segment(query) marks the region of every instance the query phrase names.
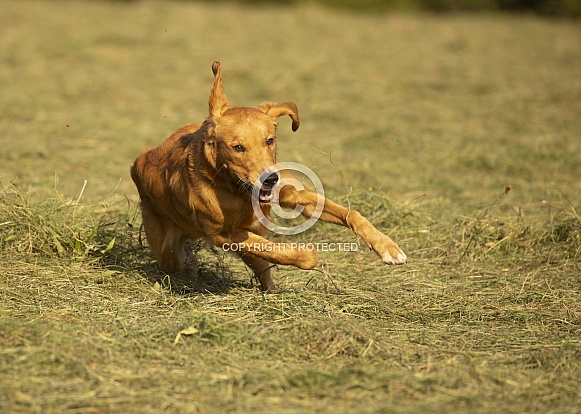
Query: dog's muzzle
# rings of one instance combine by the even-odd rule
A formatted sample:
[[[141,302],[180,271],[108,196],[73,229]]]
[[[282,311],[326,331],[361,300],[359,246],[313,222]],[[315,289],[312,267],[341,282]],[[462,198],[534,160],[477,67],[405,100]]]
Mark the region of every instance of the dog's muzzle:
[[[269,174],[264,180],[261,181],[262,184],[258,192],[258,198],[259,202],[263,203],[267,203],[271,202],[274,198],[274,194],[273,190],[279,180],[279,176],[277,172]]]

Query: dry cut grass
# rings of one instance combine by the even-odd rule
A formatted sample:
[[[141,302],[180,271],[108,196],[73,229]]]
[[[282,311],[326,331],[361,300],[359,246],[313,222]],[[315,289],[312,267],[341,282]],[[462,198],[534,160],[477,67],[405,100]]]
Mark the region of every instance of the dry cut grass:
[[[574,21],[545,20],[531,16],[354,14],[305,5],[290,7],[246,7],[223,2],[127,2],[3,0],[0,15],[0,186],[0,413],[128,413],[296,412],[399,413],[435,412],[576,413],[581,405],[581,140],[580,26]],[[135,191],[127,167],[144,147],[154,145],[182,124],[202,121],[206,115],[211,61],[222,60],[227,92],[232,104],[257,104],[263,100],[294,100],[301,114],[301,130],[292,135],[286,118],[279,127],[279,160],[301,162],[318,173],[330,198],[359,210],[403,247],[411,259],[407,266],[387,267],[362,245],[356,252],[322,252],[318,269],[307,272],[285,267],[277,269],[278,294],[261,295],[248,270],[234,258],[202,243],[192,245],[201,259],[200,281],[159,273],[143,236]],[[358,242],[349,230],[321,224],[289,241]]]
[[[559,212],[550,224],[501,215],[496,204],[472,218],[462,217],[445,224],[405,207],[392,205],[390,210],[402,223],[396,234],[410,245],[413,262],[408,266],[379,273],[371,252],[344,253],[345,257],[328,254],[318,271],[297,274],[293,269],[279,269],[279,294],[261,295],[250,279],[250,273],[230,257],[204,246],[196,246],[202,259],[202,277],[199,283],[159,273],[140,238],[139,223],[134,214],[110,214],[99,208],[56,200],[35,203],[13,188],[4,188],[0,222],[3,262],[7,270],[2,283],[1,333],[2,409],[9,412],[168,412],[249,411],[265,412],[332,411],[338,407],[347,412],[415,412],[419,410],[487,412],[497,409],[507,412],[575,412],[580,400],[580,262],[581,221],[573,208]],[[359,195],[363,205],[390,204],[384,197]],[[329,229],[315,231],[311,238],[346,237]],[[93,235],[80,244],[93,246],[83,254],[77,249],[80,233]],[[369,211],[376,221],[392,219],[389,215]]]

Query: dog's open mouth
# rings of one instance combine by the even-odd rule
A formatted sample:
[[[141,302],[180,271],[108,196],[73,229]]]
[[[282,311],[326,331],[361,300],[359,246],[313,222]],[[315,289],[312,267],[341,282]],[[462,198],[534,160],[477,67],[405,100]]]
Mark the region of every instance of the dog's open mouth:
[[[274,194],[273,189],[272,187],[268,188],[263,187],[259,190],[259,194],[258,198],[261,203],[267,203],[271,202],[274,198]]]
[[[258,198],[259,202],[264,203],[270,203],[274,198],[274,189],[279,180],[279,177],[277,173],[272,173],[263,180],[261,180],[262,185],[258,191]]]

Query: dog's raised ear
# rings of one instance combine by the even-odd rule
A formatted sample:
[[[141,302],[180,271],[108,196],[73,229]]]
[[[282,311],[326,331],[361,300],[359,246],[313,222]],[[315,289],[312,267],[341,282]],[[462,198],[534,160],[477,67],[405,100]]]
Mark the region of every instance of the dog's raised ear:
[[[224,87],[221,75],[220,63],[216,60],[212,65],[212,69],[214,76],[214,81],[211,90],[209,100],[209,115],[212,117],[219,117],[225,110],[229,104],[228,100],[224,92]]]
[[[277,118],[284,115],[289,115],[292,120],[292,130],[295,131],[299,128],[300,123],[297,106],[292,102],[285,102],[279,103],[265,102],[257,107],[262,111],[273,118]]]
[[[216,141],[215,130],[216,126],[213,119],[206,119],[200,128],[202,135],[202,139],[204,143],[204,156],[212,168],[216,170],[217,164],[217,158]]]
[[[208,142],[216,140],[215,139],[215,134],[216,124],[214,120],[210,118],[205,120],[202,124],[199,129],[201,131],[202,135],[202,139],[204,142]]]

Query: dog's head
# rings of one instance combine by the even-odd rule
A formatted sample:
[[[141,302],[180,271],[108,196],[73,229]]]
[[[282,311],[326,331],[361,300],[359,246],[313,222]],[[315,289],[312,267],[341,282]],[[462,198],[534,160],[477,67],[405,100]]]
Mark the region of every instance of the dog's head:
[[[259,197],[260,202],[267,203],[271,201],[273,197],[272,190],[279,178],[275,172],[262,179],[261,174],[268,168],[276,163],[276,149],[277,141],[276,136],[277,118],[287,114],[292,120],[292,130],[296,132],[300,123],[296,105],[291,102],[276,103],[266,102],[256,107],[242,107],[230,106],[225,94],[219,62],[213,62],[212,69],[214,76],[214,80],[209,99],[209,116],[204,123],[204,153],[207,160],[218,173],[227,175],[236,188],[251,191],[256,182],[260,182]]]

